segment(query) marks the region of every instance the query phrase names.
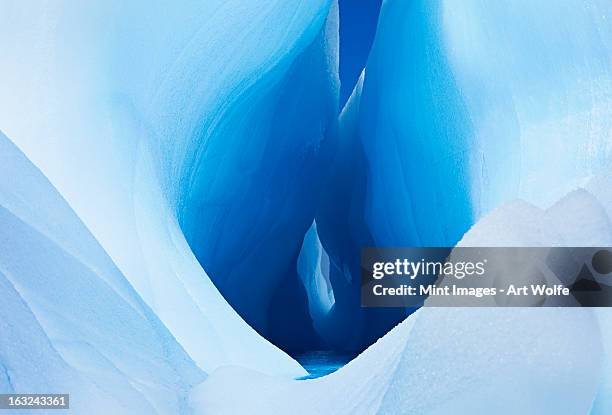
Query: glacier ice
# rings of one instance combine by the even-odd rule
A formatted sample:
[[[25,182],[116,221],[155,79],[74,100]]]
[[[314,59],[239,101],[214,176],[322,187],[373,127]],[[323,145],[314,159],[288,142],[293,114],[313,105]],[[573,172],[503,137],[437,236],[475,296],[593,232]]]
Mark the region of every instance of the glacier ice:
[[[612,412],[612,313],[610,309],[606,308],[601,308],[596,310],[596,314],[599,322],[603,346],[605,351],[602,365],[603,379],[600,385],[598,394],[593,404],[591,415],[601,415]],[[612,226],[612,191],[612,175],[592,177],[585,186],[586,190],[595,197],[608,216],[608,226]],[[582,229],[577,229],[577,233],[582,232]],[[611,246],[611,243],[605,246]]]
[[[303,238],[314,217],[321,181],[327,169],[333,144],[326,133],[335,128],[338,101],[337,56],[338,6],[330,1],[300,2],[298,8],[290,2],[278,2],[279,16],[297,14],[284,30],[279,29],[265,39],[265,48],[261,46],[262,36],[254,36],[248,40],[252,49],[272,49],[253,80],[241,79],[246,85],[232,95],[221,98],[222,112],[216,116],[214,108],[219,105],[218,97],[211,104],[210,116],[198,119],[192,147],[186,153],[192,160],[184,161],[187,175],[180,200],[179,219],[191,247],[213,281],[224,296],[249,324],[266,336],[273,330],[267,320],[278,313],[273,304],[273,292],[282,284],[299,284],[295,272],[297,258]],[[306,299],[303,295],[287,308],[283,303],[284,320],[300,321],[287,316],[291,312],[307,314]],[[288,37],[285,32],[290,29],[302,31],[298,36]],[[253,21],[258,30],[267,30],[266,25]],[[218,88],[217,79],[210,76],[214,88]],[[205,98],[210,94],[210,89],[202,89]]]
[[[375,35],[379,12],[383,0],[338,0],[340,19],[339,36],[340,40],[339,51],[339,75],[341,84],[340,95],[340,104],[344,105],[351,94],[365,64]]]
[[[338,121],[337,3],[332,0],[247,2],[240,0],[188,0],[170,7],[155,3],[110,1],[93,3],[10,1],[0,5],[0,48],[7,63],[0,69],[0,163],[0,391],[71,391],[76,413],[244,413],[464,413],[583,413],[604,414],[612,411],[609,310],[419,310],[341,370],[320,380],[294,381],[305,369],[247,325],[286,345],[313,336],[340,349],[361,349],[405,317],[409,310],[364,310],[359,307],[359,249],[369,245],[612,245],[610,180],[604,176],[611,166],[612,50],[611,4],[608,0],[569,0],[562,4],[444,0],[385,0],[368,64]],[[524,199],[493,209],[517,197]]]
[[[0,311],[0,393],[16,393],[26,390],[32,393],[64,393],[69,390],[73,395],[71,407],[76,413],[105,414],[111,411],[118,414],[125,413],[117,399],[111,395],[104,392],[66,363],[54,348],[33,314],[13,286],[0,271],[0,300],[2,304]]]
[[[274,105],[287,104],[286,113],[296,119],[295,100],[303,97],[323,115],[334,100],[334,59],[324,63],[327,31],[334,31],[325,25],[331,6],[331,1],[301,2],[274,1],[262,6],[253,2],[209,0],[205,2],[189,1],[170,9],[160,4],[112,1],[93,4],[62,2],[14,2],[4,6],[0,19],[0,47],[11,64],[0,67],[0,125],[3,131],[51,181],[142,298],[202,370],[209,371],[223,364],[237,364],[264,372],[299,376],[306,373],[295,361],[262,338],[232,310],[198,262],[184,235],[193,227],[208,230],[207,220],[216,221],[218,201],[211,201],[211,216],[199,216],[193,197],[214,182],[222,189],[245,189],[237,174],[246,169],[257,181],[273,157],[280,163],[280,150],[293,151],[298,162],[326,144],[322,139],[326,120],[321,119],[319,138],[285,147],[277,145],[289,131],[269,133],[277,142],[266,143],[266,127],[262,122],[259,142],[240,141],[240,133],[232,139],[222,128],[233,120],[238,124],[240,111],[261,108],[260,117],[281,123],[284,112]],[[275,241],[273,224],[280,216],[270,217],[270,207],[242,200],[231,211],[245,213],[244,221],[234,221],[245,233],[263,211],[270,222],[259,230],[271,230],[260,238]],[[330,91],[324,98],[304,93],[279,95],[285,82],[305,80],[311,88],[331,82]],[[224,145],[234,154],[235,162],[225,175],[212,169]],[[307,77],[294,64],[310,57],[318,71],[329,65],[328,75]],[[266,177],[277,180],[278,196],[287,189],[292,179],[269,171]],[[210,226],[211,230],[246,241],[261,235],[238,235],[236,230]],[[305,231],[311,223],[304,200],[304,217],[286,237]],[[300,250],[287,241],[278,255],[284,259],[290,249]],[[272,158],[258,160],[266,147]],[[234,253],[237,265],[243,261],[242,251]],[[186,212],[192,210],[195,222],[191,223]],[[192,240],[193,246],[209,246]]]
[[[340,197],[353,206],[344,210],[345,216],[357,211],[362,213],[372,243],[379,246],[445,246],[455,244],[479,217],[501,203],[518,197],[544,208],[593,175],[605,174],[612,164],[611,139],[612,72],[612,29],[609,24],[612,6],[608,1],[567,1],[551,13],[548,5],[530,2],[485,4],[478,1],[423,1],[405,2],[392,0],[384,2],[374,43],[361,84],[356,89],[356,103],[349,102],[344,112],[359,108],[343,131],[356,135],[342,157],[353,171],[362,171],[352,178],[339,173],[336,182],[363,189]],[[331,222],[329,231],[324,220],[319,219],[321,236],[341,226]],[[323,239],[323,246],[344,255],[340,249]]]
[[[337,300],[335,309],[346,308],[342,324],[363,327],[357,284],[345,283],[359,280],[359,249],[363,246],[453,246],[480,217],[502,203],[518,197],[543,209],[593,176],[606,174],[612,166],[612,29],[612,2],[571,0],[550,11],[550,4],[525,1],[487,4],[477,0],[406,1],[390,0],[383,3],[374,42],[362,77],[340,117],[338,152],[317,219],[319,237],[330,259],[331,278]],[[401,316],[386,322],[379,316],[364,327],[391,327]],[[365,328],[362,341],[372,342]]]
[[[327,411],[339,414],[403,414],[488,413],[563,414],[586,413],[607,413],[609,402],[609,333],[608,310],[568,309],[547,308],[541,309],[423,308],[411,316],[342,369],[323,378],[305,381],[291,381],[265,376],[238,368],[221,368],[192,391],[191,405],[204,411],[210,410],[220,414],[245,411],[249,408],[259,408],[254,413],[321,413]],[[584,187],[568,194],[545,210],[520,200],[504,205],[482,218],[459,242],[459,246],[564,246],[571,240],[578,245],[611,244],[609,195],[610,181],[597,177]],[[242,385],[247,392],[240,401],[229,401],[226,384]]]
[[[298,259],[298,273],[307,293],[309,309],[309,313],[316,321],[327,314],[333,306],[335,302],[334,294],[329,277],[329,258],[326,257],[326,252],[323,250],[317,233],[316,222],[313,223],[305,235]]]
[[[313,316],[315,327],[326,343],[340,350],[361,351],[380,337],[409,313],[405,310],[399,309],[361,308],[360,303],[360,255],[362,247],[375,245],[366,222],[364,204],[366,193],[367,169],[364,165],[365,161],[365,151],[356,129],[360,115],[360,101],[365,73],[362,73],[353,92],[339,117],[339,126],[337,132],[337,146],[329,177],[323,190],[316,219],[318,224],[317,234],[328,260],[329,280],[333,290],[335,301],[332,307],[326,315]]]
[[[367,66],[360,106],[359,133],[364,146],[369,172],[365,205],[366,217],[374,242],[382,246],[443,246],[456,243],[479,216],[501,203],[518,197],[540,206],[547,206],[592,175],[606,173],[612,164],[610,115],[612,102],[612,31],[608,19],[612,12],[612,5],[607,1],[568,1],[550,11],[549,5],[531,2],[484,4],[479,1],[447,1],[386,2],[382,9],[375,41]]]
[[[134,290],[68,205],[48,181],[6,137],[0,135],[0,271],[5,299],[1,308],[9,325],[4,326],[0,337],[9,359],[1,359],[9,380],[10,390],[18,392],[29,391],[28,381],[39,393],[47,385],[48,392],[64,393],[57,388],[75,386],[76,408],[87,407],[94,404],[85,402],[88,388],[100,397],[97,404],[104,409],[104,396],[112,397],[110,404],[122,408],[116,413],[178,413],[184,410],[185,396],[190,387],[203,379],[204,375],[157,317]],[[38,361],[22,365],[17,359],[27,359],[30,354],[38,357]],[[41,373],[40,379],[33,381],[28,374],[29,367]],[[81,396],[78,379],[85,379]],[[20,321],[24,324],[22,328],[14,328]]]

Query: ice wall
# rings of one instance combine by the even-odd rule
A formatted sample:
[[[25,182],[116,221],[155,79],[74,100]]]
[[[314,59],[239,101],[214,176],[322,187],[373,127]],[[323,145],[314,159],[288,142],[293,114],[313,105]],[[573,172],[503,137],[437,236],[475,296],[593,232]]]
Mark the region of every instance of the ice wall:
[[[339,34],[340,38],[340,61],[339,74],[341,83],[340,102],[342,106],[346,103],[366,63],[374,37],[382,0],[339,0],[340,24]]]
[[[248,323],[264,335],[271,334],[268,322],[274,292],[280,285],[300,284],[296,279],[296,261],[304,236],[314,217],[321,181],[327,171],[333,149],[331,130],[335,129],[338,97],[337,52],[338,13],[335,2],[301,2],[296,18],[287,28],[296,32],[289,38],[282,29],[267,37],[257,36],[247,40],[253,49],[271,49],[264,65],[238,85],[239,90],[221,91],[229,96],[217,97],[211,104],[219,108],[219,113],[212,117],[196,120],[194,139],[183,168],[187,171],[179,203],[179,219],[191,247],[223,295]],[[297,326],[299,320],[291,317],[291,313],[307,313],[306,297],[302,295],[289,304],[284,304],[284,325],[291,320]],[[296,5],[284,4],[280,8],[283,13],[293,13]],[[211,88],[218,89],[216,77],[210,76]],[[257,30],[267,30],[264,22],[259,22]],[[203,98],[210,95],[210,89],[202,89]],[[283,22],[283,16],[273,18]]]
[[[344,275],[345,294],[336,294],[337,304],[347,304],[345,325],[359,325],[358,286],[349,282],[359,280],[358,257],[361,246],[453,246],[477,219],[501,203],[519,197],[543,209],[593,175],[607,173],[612,165],[612,4],[608,1],[568,1],[552,8],[548,2],[494,2],[449,0],[421,1],[389,0],[383,3],[374,44],[362,79],[340,117],[339,151],[328,187],[329,194],[317,218],[319,236],[337,274]],[[379,326],[391,327],[378,318]]]
[[[181,228],[191,229],[184,212],[195,208],[192,196],[207,187],[214,191],[213,176],[200,174],[201,162],[219,167],[218,177],[228,180],[220,186],[242,192],[247,182],[240,184],[231,179],[236,172],[252,169],[248,177],[261,177],[254,165],[241,164],[237,151],[257,159],[257,152],[286,143],[278,131],[277,143],[261,141],[235,143],[240,135],[232,136],[222,125],[243,119],[236,111],[252,112],[286,81],[297,58],[319,38],[332,2],[253,2],[249,1],[187,1],[173,7],[156,3],[111,1],[90,3],[56,2],[11,2],[3,4],[0,16],[0,48],[9,64],[0,66],[0,127],[56,187],[121,272],[201,369],[209,371],[223,364],[238,364],[265,372],[295,376],[305,374],[301,366],[257,334],[228,305],[195,258]],[[262,108],[261,136],[265,136],[266,122],[283,122],[284,108],[272,104],[296,102],[279,99]],[[315,140],[282,148],[295,152],[293,162],[314,152],[320,141]],[[219,147],[231,148],[236,157],[231,164],[219,164]],[[278,173],[278,179],[288,192],[293,182]],[[244,225],[250,218],[247,208],[239,204],[234,209],[245,209]],[[252,98],[250,106],[231,105]],[[311,106],[322,104],[309,94]],[[287,108],[287,113],[295,118],[296,109]],[[312,218],[302,224],[304,233]],[[206,231],[208,223],[197,225]],[[234,258],[244,259],[239,251]]]
[[[373,246],[374,242],[366,221],[364,203],[366,196],[366,187],[369,171],[366,165],[365,151],[357,129],[361,111],[360,107],[362,90],[365,73],[362,73],[352,94],[339,117],[339,126],[336,139],[337,145],[328,180],[326,180],[317,214],[317,234],[329,264],[329,278],[334,294],[335,302],[326,315],[313,315],[315,327],[327,344],[340,350],[361,351],[382,336],[408,314],[404,309],[365,309],[360,306],[360,257],[362,247]]]
[[[376,245],[420,246],[455,244],[476,218],[502,202],[517,197],[545,207],[593,174],[605,172],[612,164],[610,115],[612,102],[612,29],[609,22],[612,6],[608,1],[568,1],[551,9],[548,4],[524,1],[488,4],[478,1],[387,1],[382,10],[374,46],[368,62],[362,96],[359,129],[370,171],[366,201],[367,219]]]
[[[357,164],[367,175],[363,200],[368,228],[375,244],[393,246],[454,244],[480,215],[503,202],[518,196],[544,207],[592,175],[610,169],[612,155],[610,145],[611,128],[610,117],[612,93],[612,39],[609,19],[612,7],[608,1],[569,1],[551,11],[547,4],[530,2],[485,4],[478,1],[424,1],[408,2],[389,0],[383,5],[373,48],[367,64],[354,131],[362,144],[366,162]],[[345,150],[358,154],[361,150],[357,145]]]

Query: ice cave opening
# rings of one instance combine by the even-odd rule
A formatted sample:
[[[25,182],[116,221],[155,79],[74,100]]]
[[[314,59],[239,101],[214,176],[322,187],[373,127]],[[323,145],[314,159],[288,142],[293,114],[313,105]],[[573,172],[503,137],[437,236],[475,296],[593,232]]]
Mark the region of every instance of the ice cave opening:
[[[378,310],[363,311],[360,307],[358,273],[359,245],[338,235],[347,231],[344,213],[330,211],[331,197],[338,190],[344,198],[357,187],[352,179],[342,183],[343,177],[327,182],[345,168],[345,160],[335,155],[342,150],[338,129],[338,114],[358,84],[374,39],[381,0],[342,1],[331,5],[328,15],[313,21],[296,45],[278,61],[270,62],[259,79],[254,79],[245,92],[227,98],[229,108],[220,120],[207,120],[198,129],[182,175],[177,206],[179,222],[196,257],[223,296],[245,321],[265,338],[291,355],[316,361],[325,355],[338,363],[358,354],[406,316],[405,312]],[[328,245],[336,254],[331,258],[322,245]],[[350,266],[337,255],[352,257]],[[363,173],[354,172],[355,176],[363,178]],[[362,212],[356,220],[364,220]],[[360,236],[356,243],[365,242]]]
[[[186,87],[198,86],[180,106],[191,119],[173,118],[168,131],[188,138],[178,151],[166,142],[157,158],[165,162],[180,194],[176,196],[177,217],[191,249],[224,298],[253,329],[291,355],[320,349],[357,354],[414,310],[361,308],[359,294],[359,250],[365,246],[454,246],[480,217],[503,203],[519,198],[544,208],[580,184],[580,179],[607,172],[610,154],[590,151],[605,146],[603,135],[583,125],[606,125],[604,115],[609,107],[609,43],[609,26],[601,22],[597,9],[581,8],[579,14],[573,13],[573,2],[556,11],[555,16],[580,36],[581,42],[565,42],[569,30],[556,30],[559,26],[541,18],[548,8],[531,4],[515,9],[505,4],[481,9],[477,2],[459,8],[455,2],[383,2],[376,27],[343,12],[343,1],[302,5],[306,19],[286,30],[296,35],[290,39],[279,31],[273,41],[265,41],[243,68],[228,73],[226,84],[218,85],[218,71],[171,74]],[[371,27],[372,48],[355,58],[353,68],[364,68],[353,88],[354,74],[344,78],[341,69],[348,54],[342,28]],[[158,94],[171,105],[174,91],[169,87]],[[352,91],[343,106],[342,83]],[[212,69],[231,67],[230,62],[215,62]],[[528,49],[521,33],[533,33]],[[199,52],[194,43],[193,60],[198,64]],[[551,43],[572,46],[550,50]],[[541,154],[553,152],[544,165]]]

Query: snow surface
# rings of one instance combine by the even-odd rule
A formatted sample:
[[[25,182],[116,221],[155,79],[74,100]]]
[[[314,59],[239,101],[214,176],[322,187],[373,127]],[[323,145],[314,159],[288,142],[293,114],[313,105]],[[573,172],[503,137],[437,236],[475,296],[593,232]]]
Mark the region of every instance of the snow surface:
[[[567,414],[587,413],[597,391],[601,373],[602,348],[595,318],[588,309],[554,309],[423,308],[411,316],[342,369],[322,378],[302,381],[295,381],[267,376],[236,367],[220,368],[193,390],[190,403],[197,413],[232,414],[240,413],[257,414],[428,414],[464,413],[469,414],[540,414],[544,413]],[[240,399],[233,399],[236,390],[240,390]]]
[[[612,246],[612,200],[610,191],[612,187],[612,176],[601,175],[589,179],[583,188],[579,188],[566,195],[547,209],[541,209],[522,201],[513,202],[495,210],[481,220],[463,237],[457,246],[523,246],[528,247],[573,246]],[[599,386],[599,391],[593,403],[592,415],[606,414],[612,412],[612,311],[608,308],[594,308],[592,311],[598,322],[603,352],[601,366],[602,381]],[[560,281],[567,284],[573,281]],[[605,278],[595,275],[596,279]]]

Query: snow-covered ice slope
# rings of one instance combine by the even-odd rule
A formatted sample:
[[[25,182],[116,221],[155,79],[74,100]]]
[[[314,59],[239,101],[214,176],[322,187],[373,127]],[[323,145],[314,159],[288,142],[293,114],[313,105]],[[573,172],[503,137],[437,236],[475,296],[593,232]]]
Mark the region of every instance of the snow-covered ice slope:
[[[590,311],[582,309],[528,309],[424,308],[415,313],[342,369],[323,378],[303,381],[284,380],[235,367],[221,368],[193,390],[190,403],[197,413],[233,414],[237,413],[260,414],[378,414],[392,415],[399,414],[540,414],[544,413],[569,414],[587,413],[595,396],[600,378],[601,346],[595,319]],[[237,390],[242,391],[240,399],[231,399]]]
[[[69,391],[72,395],[70,407],[76,413],[98,414],[102,415],[110,412],[118,414],[126,413],[117,399],[99,389],[89,380],[67,364],[52,346],[48,338],[27,305],[0,270],[0,300],[2,304],[0,310],[0,393],[18,393],[26,390],[32,393],[65,393]],[[35,413],[38,411],[19,411],[19,413]]]
[[[0,133],[0,271],[5,299],[2,303],[3,327],[0,342],[4,350],[1,360],[8,378],[9,390],[46,392],[72,393],[78,409],[92,405],[87,400],[90,393],[101,409],[106,406],[101,396],[113,397],[109,405],[121,408],[120,413],[180,413],[185,410],[184,398],[190,387],[202,380],[204,375],[157,317],[134,290],[91,234],[52,185],[6,137]],[[26,363],[31,355],[34,361]]]
[[[224,364],[237,364],[270,373],[298,376],[306,372],[293,360],[261,337],[234,312],[211,282],[186,241],[184,230],[198,252],[217,271],[234,259],[236,267],[270,267],[269,281],[246,278],[243,292],[240,273],[226,294],[231,298],[243,299],[249,284],[273,286],[281,274],[280,265],[292,255],[296,260],[301,237],[312,221],[314,202],[308,193],[317,180],[324,133],[334,116],[337,87],[334,46],[335,7],[330,0],[254,2],[215,0],[181,2],[171,7],[158,3],[113,1],[78,3],[67,1],[47,1],[3,2],[0,17],[0,48],[10,65],[0,65],[0,128],[51,181],[139,294],[201,368],[207,371]],[[255,303],[262,304],[271,290],[253,290]],[[266,257],[244,251],[256,246],[267,246]],[[253,191],[265,192],[266,196],[255,204]],[[258,307],[249,317],[260,322],[262,312]],[[299,219],[285,218],[296,205]],[[279,213],[286,200],[293,200],[283,215]],[[313,171],[311,175],[301,174],[305,167]],[[224,275],[217,278],[222,287]]]
[[[609,175],[592,177],[584,187],[573,191],[545,210],[523,202],[516,202],[494,211],[485,217],[460,241],[459,246],[612,246],[612,201],[611,197],[612,181]],[[612,412],[612,314],[610,308],[598,308],[593,310],[599,324],[603,354],[601,366],[602,379],[599,384],[599,391],[593,403],[591,415],[600,415]]]

